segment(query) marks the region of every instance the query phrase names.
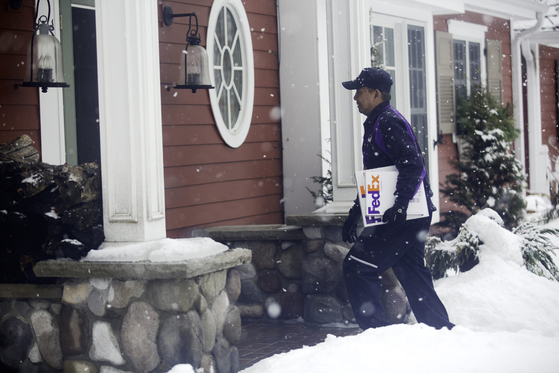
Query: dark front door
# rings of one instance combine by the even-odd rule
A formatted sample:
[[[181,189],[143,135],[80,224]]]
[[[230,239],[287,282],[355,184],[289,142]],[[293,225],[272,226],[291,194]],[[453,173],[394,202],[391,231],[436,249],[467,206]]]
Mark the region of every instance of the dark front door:
[[[100,145],[97,67],[96,44],[95,11],[91,9],[72,7],[74,66],[77,146],[78,154],[78,163],[95,162],[100,165]]]

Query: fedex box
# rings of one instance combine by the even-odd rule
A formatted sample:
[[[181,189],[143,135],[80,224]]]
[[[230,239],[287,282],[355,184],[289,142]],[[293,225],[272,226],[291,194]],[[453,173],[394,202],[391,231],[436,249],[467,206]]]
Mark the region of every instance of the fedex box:
[[[374,169],[359,171],[356,176],[360,204],[364,225],[365,227],[382,224],[382,217],[385,211],[394,205],[396,196],[395,195],[398,172],[395,166],[391,166]],[[423,181],[422,181],[416,194],[409,203],[407,213],[407,219],[415,219],[427,216],[429,213],[424,188]]]

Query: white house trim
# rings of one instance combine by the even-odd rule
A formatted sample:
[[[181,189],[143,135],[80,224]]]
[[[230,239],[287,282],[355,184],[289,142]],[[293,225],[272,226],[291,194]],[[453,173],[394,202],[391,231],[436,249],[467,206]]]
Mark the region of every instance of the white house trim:
[[[208,22],[207,39],[206,43],[207,47],[208,58],[210,62],[210,79],[215,89],[209,90],[210,101],[216,124],[222,138],[226,144],[233,148],[237,148],[243,144],[249,132],[252,117],[254,102],[255,83],[254,78],[254,60],[250,26],[243,4],[240,0],[215,0],[212,6]],[[216,42],[215,40],[216,36],[215,32],[219,14],[224,7],[231,11],[236,24],[239,35],[235,42],[240,44],[243,64],[240,68],[242,71],[242,80],[241,105],[238,119],[233,128],[229,128],[224,119],[221,112],[218,97],[220,87],[216,87],[215,76],[215,60],[214,49]],[[231,84],[233,84],[233,77],[231,77]],[[221,92],[221,94],[226,94],[226,92]],[[227,53],[229,57],[232,54]]]
[[[104,221],[105,242],[140,242],[166,238],[163,172],[162,129],[159,63],[158,11],[156,2],[149,2],[98,0],[96,6],[97,48],[99,80],[99,108]],[[119,35],[127,37],[114,37]]]
[[[55,165],[65,164],[66,159],[64,123],[63,100],[63,88],[51,88],[45,93],[39,91],[41,134],[41,156],[43,162]],[[60,17],[55,16],[59,14],[59,1],[55,0],[51,2],[51,19],[54,23],[54,34],[56,38],[60,40]],[[40,4],[40,10],[39,14],[47,14],[48,8],[46,1]],[[71,66],[64,68],[72,68]]]

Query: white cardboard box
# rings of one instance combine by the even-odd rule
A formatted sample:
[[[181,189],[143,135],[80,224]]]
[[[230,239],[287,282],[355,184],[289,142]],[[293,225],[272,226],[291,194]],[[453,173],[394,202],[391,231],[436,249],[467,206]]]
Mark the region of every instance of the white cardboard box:
[[[358,171],[356,174],[357,187],[364,225],[365,227],[383,224],[382,217],[385,211],[394,205],[396,185],[398,172],[395,166],[389,166],[368,170]],[[429,213],[424,189],[423,180],[417,192],[409,203],[407,211],[407,219],[410,220],[428,216]]]

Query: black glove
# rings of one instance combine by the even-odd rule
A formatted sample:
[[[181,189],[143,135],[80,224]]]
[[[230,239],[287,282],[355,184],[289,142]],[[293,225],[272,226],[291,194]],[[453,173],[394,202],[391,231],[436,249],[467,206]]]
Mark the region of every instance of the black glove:
[[[400,205],[396,203],[394,206],[386,210],[383,216],[382,221],[390,225],[394,225],[394,226],[403,224],[407,218],[407,206]]]
[[[358,204],[356,204],[350,209],[348,217],[344,223],[342,230],[342,237],[343,241],[350,243],[356,242],[357,238],[357,233],[356,231],[359,220],[361,216],[361,210]]]

